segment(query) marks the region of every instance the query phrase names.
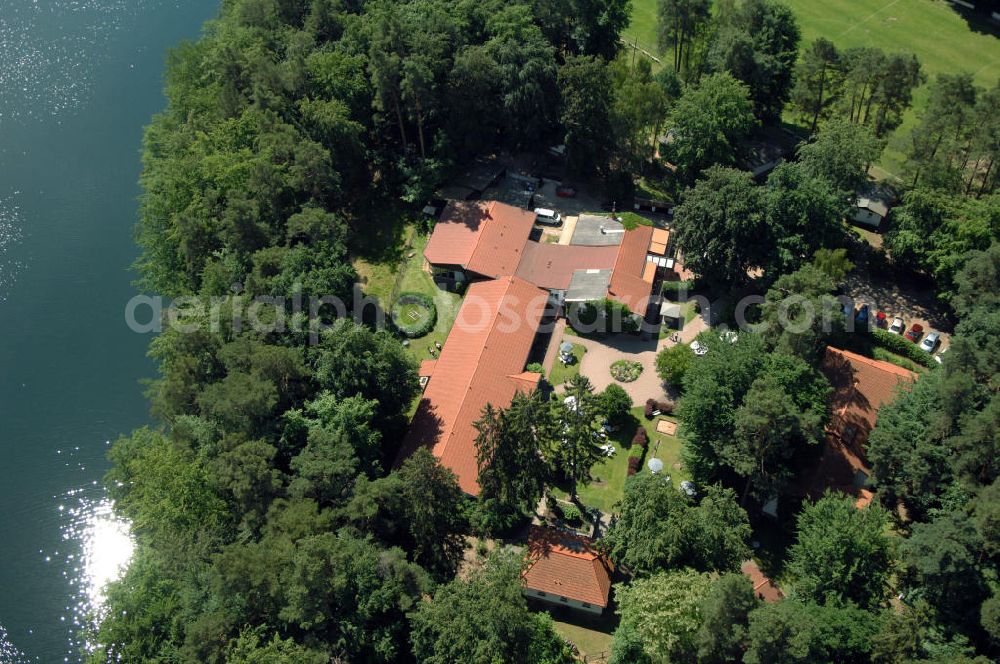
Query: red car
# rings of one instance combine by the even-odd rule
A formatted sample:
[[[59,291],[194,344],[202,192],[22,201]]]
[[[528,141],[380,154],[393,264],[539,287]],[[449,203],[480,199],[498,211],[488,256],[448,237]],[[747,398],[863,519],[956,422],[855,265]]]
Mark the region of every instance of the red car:
[[[918,323],[914,323],[909,331],[907,331],[905,335],[907,339],[914,343],[918,342],[922,335],[923,331],[922,325]]]
[[[574,198],[577,194],[576,188],[570,185],[561,185],[557,187],[556,192],[557,197],[564,198]]]

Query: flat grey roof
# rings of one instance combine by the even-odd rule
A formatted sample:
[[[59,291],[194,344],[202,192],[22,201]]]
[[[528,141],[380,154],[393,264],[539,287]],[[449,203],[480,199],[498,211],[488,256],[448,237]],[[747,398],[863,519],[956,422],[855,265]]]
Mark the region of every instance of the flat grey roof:
[[[682,305],[669,302],[665,302],[661,304],[660,313],[661,317],[666,317],[676,319],[681,319],[683,316],[683,310]]]
[[[624,227],[621,223],[606,216],[602,216],[586,214],[580,214],[571,239],[570,244],[577,245],[600,246],[611,246],[621,244],[624,233]],[[602,228],[618,232],[602,233]]]
[[[582,269],[574,271],[565,296],[565,301],[569,302],[599,300],[607,296],[608,289],[612,273],[611,269]]]

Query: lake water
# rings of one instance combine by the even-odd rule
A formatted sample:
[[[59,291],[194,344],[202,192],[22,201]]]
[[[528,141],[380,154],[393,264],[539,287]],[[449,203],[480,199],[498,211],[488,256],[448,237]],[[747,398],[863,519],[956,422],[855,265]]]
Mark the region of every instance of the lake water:
[[[140,380],[154,372],[145,352],[149,339],[130,332],[124,324],[124,304],[134,293],[129,267],[137,252],[133,241],[142,126],[163,106],[162,79],[166,49],[183,39],[196,37],[203,22],[218,10],[216,0],[1,0],[0,5],[0,563],[0,663],[78,661],[77,632],[101,580],[112,575],[131,550],[126,528],[112,519],[100,485],[109,441],[149,420]]]

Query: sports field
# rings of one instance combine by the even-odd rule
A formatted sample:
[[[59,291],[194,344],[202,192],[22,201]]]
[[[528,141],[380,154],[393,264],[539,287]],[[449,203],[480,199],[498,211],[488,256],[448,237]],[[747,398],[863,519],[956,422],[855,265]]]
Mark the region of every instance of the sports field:
[[[971,25],[944,0],[781,0],[794,10],[799,20],[804,46],[820,35],[831,40],[840,48],[860,46],[877,46],[888,52],[906,51],[916,54],[929,77],[942,73],[973,72],[978,84],[985,87],[994,85],[1000,76],[1000,29],[986,25]],[[633,0],[632,24],[625,34],[629,40],[638,39],[640,45],[653,52],[655,44],[657,0]],[[925,102],[927,89],[925,85],[915,95],[914,108],[907,115],[902,126],[895,132],[884,160],[886,170],[895,171],[901,164],[901,153],[918,111]]]

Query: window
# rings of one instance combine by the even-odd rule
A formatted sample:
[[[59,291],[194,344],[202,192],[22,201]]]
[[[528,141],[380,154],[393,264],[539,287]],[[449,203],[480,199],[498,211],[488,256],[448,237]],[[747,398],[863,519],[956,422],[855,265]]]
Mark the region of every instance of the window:
[[[559,600],[563,603],[567,603],[568,601],[566,597],[560,597]]]
[[[543,591],[539,591],[541,590],[537,591],[536,592],[539,597],[545,597],[548,595]]]
[[[583,608],[591,608],[591,604],[587,603],[588,602],[583,602],[582,604]]]

